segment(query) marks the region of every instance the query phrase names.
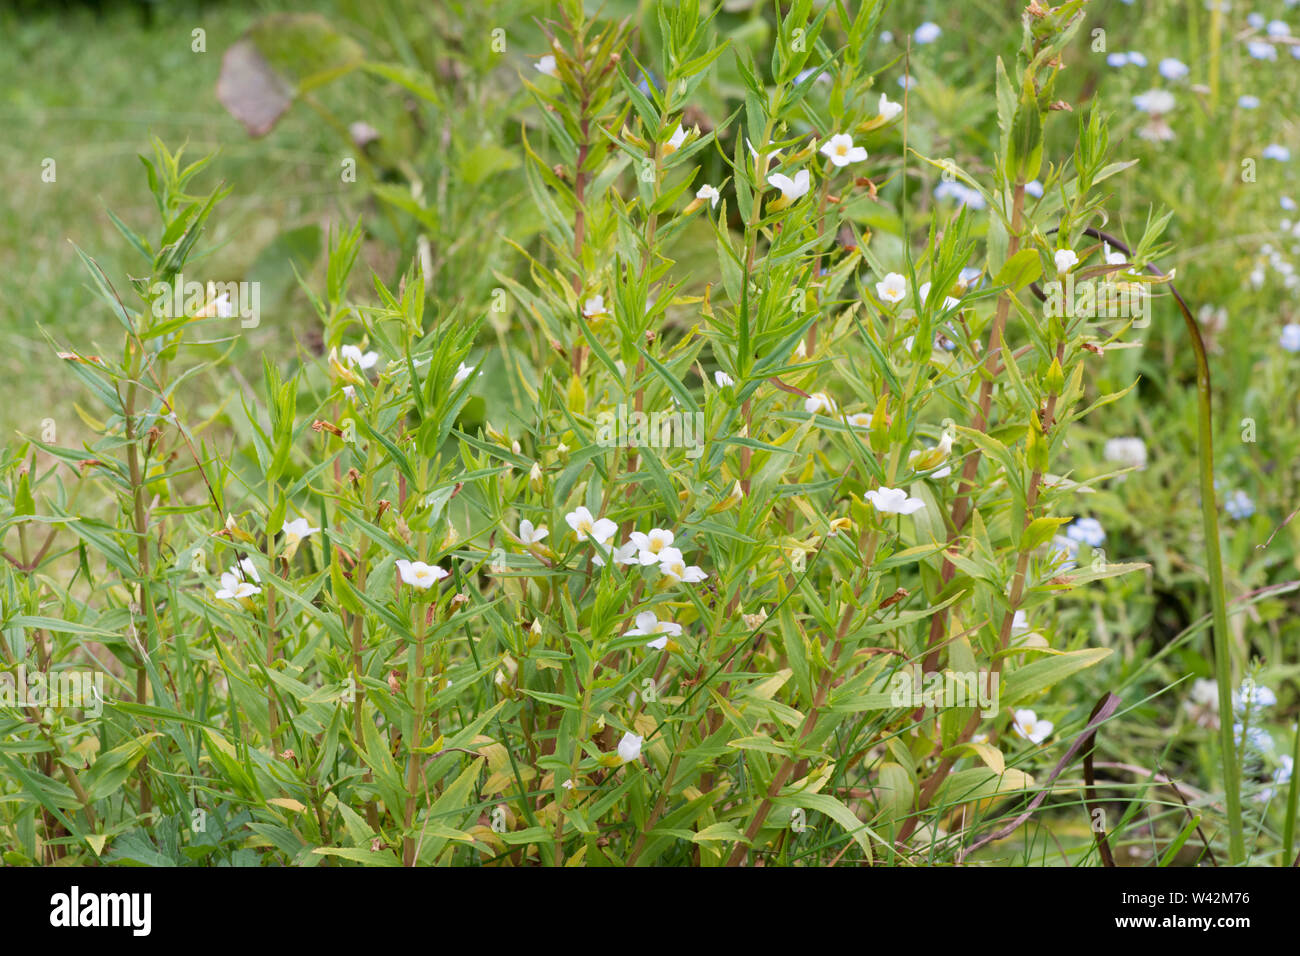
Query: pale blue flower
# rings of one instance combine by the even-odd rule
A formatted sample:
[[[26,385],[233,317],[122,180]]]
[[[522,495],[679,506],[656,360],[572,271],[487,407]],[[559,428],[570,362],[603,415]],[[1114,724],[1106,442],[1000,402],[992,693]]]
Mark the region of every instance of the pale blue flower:
[[[1264,149],[1262,154],[1264,158],[1285,162],[1289,161],[1291,157],[1290,151],[1287,147],[1274,143],[1269,145]]]
[[[932,22],[927,21],[919,26],[914,33],[914,39],[918,44],[923,45],[931,43],[938,39],[942,31],[938,25]]]
[[[1282,348],[1289,352],[1300,352],[1300,324],[1294,323],[1289,323],[1283,327],[1279,342]]]
[[[1175,80],[1183,78],[1189,74],[1189,67],[1181,61],[1175,58],[1163,58],[1158,65],[1158,70],[1163,77],[1170,80]]]
[[[1251,95],[1241,95],[1238,100],[1238,106],[1243,109],[1257,109],[1260,105],[1260,101],[1258,97]]]
[[[1086,544],[1093,548],[1098,548],[1106,541],[1106,533],[1097,519],[1089,517],[1077,519],[1066,528],[1066,536],[1074,541]]]
[[[1231,493],[1224,502],[1224,510],[1233,518],[1239,520],[1252,516],[1256,512],[1256,507],[1253,501],[1245,491],[1238,489]]]
[[[1247,44],[1247,48],[1249,55],[1253,58],[1264,61],[1276,61],[1277,57],[1277,49],[1274,44],[1264,41],[1252,41]]]

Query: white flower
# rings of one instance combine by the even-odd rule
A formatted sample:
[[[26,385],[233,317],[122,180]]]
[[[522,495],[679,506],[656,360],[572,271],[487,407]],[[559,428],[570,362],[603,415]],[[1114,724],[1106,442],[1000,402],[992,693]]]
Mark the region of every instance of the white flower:
[[[879,116],[883,122],[889,122],[900,114],[903,110],[902,104],[889,100],[886,94],[882,93],[879,100],[878,107]]]
[[[772,150],[771,148],[773,144],[769,142],[765,160],[766,166],[769,167],[775,160],[779,158],[780,151]],[[756,168],[758,160],[758,153],[746,137],[746,144],[753,158]]]
[[[396,563],[401,580],[405,583],[419,590],[427,590],[438,581],[449,576],[449,572],[438,566],[417,561],[413,562],[400,558]]]
[[[1158,65],[1158,70],[1163,77],[1170,80],[1175,80],[1183,78],[1187,76],[1189,72],[1188,66],[1181,61],[1175,58],[1163,58]]]
[[[1147,449],[1142,439],[1135,437],[1121,437],[1107,440],[1104,446],[1103,453],[1104,458],[1108,461],[1140,469],[1145,468],[1147,463]]]
[[[1017,709],[1014,714],[1014,719],[1012,728],[1016,735],[1035,744],[1041,744],[1052,732],[1055,726],[1052,722],[1039,719],[1034,710],[1024,709]]]
[[[215,592],[214,597],[221,600],[240,601],[260,592],[260,588],[248,581],[242,579],[233,567],[230,571],[221,573],[221,588]]]
[[[283,526],[283,531],[288,542],[294,543],[299,542],[320,531],[320,527],[311,527],[306,519],[299,518],[288,522]]]
[[[602,544],[610,541],[617,532],[617,526],[612,520],[605,518],[595,519],[587,507],[581,505],[573,511],[565,515],[565,519],[580,541],[590,538],[596,542]]]
[[[905,277],[898,273],[890,272],[880,281],[876,285],[876,292],[880,298],[892,303],[898,303],[906,296],[907,284]]]
[[[556,56],[547,54],[543,56],[534,64],[534,68],[539,72],[548,76],[556,76],[557,70]]]
[[[583,315],[586,317],[592,317],[607,314],[607,310],[604,303],[603,295],[595,295],[586,300],[583,307]]]
[[[686,137],[686,133],[679,122],[676,129],[666,144],[664,151],[666,155],[671,153],[680,148],[685,141]]]
[[[1014,612],[1011,631],[1012,635],[1022,634],[1028,632],[1030,628],[1027,618],[1027,613],[1023,610],[1018,610]]]
[[[639,562],[646,566],[659,563],[661,552],[671,547],[674,541],[674,533],[669,530],[656,528],[651,530],[648,534],[634,531],[630,533],[630,538],[637,548]]]
[[[1290,160],[1290,151],[1287,147],[1274,143],[1267,146],[1262,152],[1263,158],[1272,159],[1277,161],[1286,162]]]
[[[528,545],[539,543],[548,536],[549,532],[544,526],[537,527],[528,519],[520,520],[518,538],[523,544]]]
[[[947,477],[951,474],[951,465],[946,465],[932,472],[929,477],[936,479]],[[929,450],[924,451],[918,450],[909,451],[908,462],[910,467],[915,458],[922,454],[929,454]]]
[[[1067,249],[1059,249],[1054,254],[1054,261],[1058,273],[1064,273],[1070,271],[1079,261],[1077,254],[1073,250]]]
[[[697,566],[687,566],[680,550],[668,546],[659,553],[660,563],[659,569],[662,574],[684,583],[697,583],[706,579],[708,575]]]
[[[352,345],[343,345],[340,350],[340,354],[343,359],[351,364],[357,365],[360,369],[365,370],[369,369],[377,363],[379,357],[377,352],[373,351],[362,353],[359,347]]]
[[[1245,491],[1237,489],[1225,500],[1224,509],[1232,518],[1239,520],[1250,517],[1255,513],[1256,507],[1253,501]]]
[[[1300,352],[1300,324],[1294,323],[1289,323],[1283,327],[1279,342],[1282,348],[1289,352]]]
[[[834,415],[836,411],[836,403],[823,392],[817,392],[811,394],[805,401],[804,407],[807,414],[817,414]]]
[[[1157,115],[1163,115],[1172,111],[1176,104],[1176,100],[1172,93],[1161,89],[1152,89],[1133,98],[1134,106],[1139,110],[1146,113]]]
[[[872,415],[865,412],[861,412],[848,415],[846,421],[851,427],[865,429],[870,429],[872,422]]]
[[[255,566],[250,558],[246,557],[239,560],[239,569],[243,571],[243,576],[255,582],[260,583],[260,577]],[[236,569],[232,568],[231,573],[239,574]]]
[[[643,738],[630,732],[626,732],[618,744],[617,751],[619,757],[626,763],[634,761],[640,757]]]
[[[453,387],[460,385],[473,371],[473,367],[468,366],[463,362],[459,364],[458,369],[453,378]]]
[[[810,175],[807,169],[798,171],[793,179],[779,173],[773,173],[767,177],[767,183],[781,190],[783,199],[787,202],[792,202],[807,194],[810,188]]]
[[[844,167],[850,163],[864,161],[868,155],[865,148],[858,146],[854,146],[851,134],[835,134],[820,148],[820,152],[828,157],[836,167]]]
[[[1075,519],[1066,529],[1066,536],[1074,541],[1086,544],[1093,548],[1099,548],[1106,541],[1106,534],[1098,520],[1093,517]]]
[[[921,24],[914,32],[914,39],[918,45],[925,45],[934,42],[941,34],[941,29],[937,24],[928,21]]]
[[[1217,710],[1218,700],[1217,684],[1214,680],[1206,679],[1195,679],[1190,692],[1190,700],[1195,704]]]
[[[715,383],[720,389],[728,386],[734,385],[734,379],[722,370],[716,370],[714,374]]]
[[[959,300],[949,296],[945,296],[941,305],[941,310],[946,311],[960,305]],[[931,287],[931,282],[926,282],[921,285],[918,291],[920,300],[923,304],[927,301]]]
[[[670,637],[680,636],[682,632],[682,626],[670,621],[659,621],[653,611],[647,611],[638,614],[635,619],[635,627],[628,630],[625,636],[640,636],[661,635],[648,642],[646,646],[660,651],[665,648]]]
[[[345,385],[342,390],[343,394],[351,401],[356,401],[356,396],[355,387],[351,385]]]
[[[705,184],[700,187],[696,194],[697,199],[710,201],[711,207],[716,207],[720,199],[720,193],[713,185]]]
[[[879,488],[866,491],[864,497],[880,512],[904,515],[910,515],[924,507],[925,503],[922,499],[909,497],[905,490],[883,486]]]

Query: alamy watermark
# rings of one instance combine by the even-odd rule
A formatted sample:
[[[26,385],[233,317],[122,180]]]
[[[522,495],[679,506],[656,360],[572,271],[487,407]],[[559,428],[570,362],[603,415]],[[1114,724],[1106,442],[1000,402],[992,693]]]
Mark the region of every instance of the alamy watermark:
[[[1063,279],[1047,282],[1044,289],[1046,297],[1044,303],[1047,316],[1075,318],[1132,318],[1135,329],[1149,326],[1149,290],[1145,284],[1133,282],[1115,282],[1107,280],[1076,279],[1072,273],[1067,273]]]
[[[150,287],[150,293],[154,296],[152,310],[155,317],[160,319],[179,318],[185,315],[200,317],[239,317],[242,328],[256,328],[260,321],[260,282],[210,282],[205,285],[196,281],[185,282],[184,275],[178,272],[172,283],[156,282]]]
[[[38,669],[29,673],[25,665],[19,665],[15,673],[0,671],[0,707],[74,708],[82,710],[94,717],[101,717],[104,700],[102,671],[68,670],[47,673]]]
[[[1000,676],[997,672],[983,671],[949,671],[924,673],[907,669],[895,673],[890,680],[891,705],[902,708],[927,707],[931,708],[980,707],[982,717],[988,718],[997,715]]]
[[[686,457],[694,459],[702,455],[705,439],[704,412],[687,413],[679,410],[647,412],[628,409],[625,404],[618,404],[616,411],[603,411],[597,417],[596,443],[603,447],[640,447],[663,448],[681,447],[686,449]]]

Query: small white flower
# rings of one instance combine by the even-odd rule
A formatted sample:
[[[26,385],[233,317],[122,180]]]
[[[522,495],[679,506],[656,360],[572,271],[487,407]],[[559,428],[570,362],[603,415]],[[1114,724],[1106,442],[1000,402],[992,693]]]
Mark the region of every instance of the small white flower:
[[[958,300],[950,296],[945,296],[940,307],[942,311],[946,311],[956,307],[961,303]],[[919,288],[918,292],[920,300],[923,304],[928,300],[931,284],[930,282],[925,282]]]
[[[769,142],[765,160],[766,166],[770,168],[770,165],[779,158],[780,152],[772,149],[773,144]],[[746,137],[746,144],[754,161],[756,168],[758,161],[758,153]]]
[[[879,488],[866,491],[864,496],[879,512],[906,515],[910,515],[926,506],[923,499],[910,497],[905,490],[883,486]]]
[[[419,590],[427,590],[438,581],[449,576],[449,572],[438,566],[417,561],[413,562],[400,558],[396,563],[401,580],[405,583]]]
[[[716,207],[720,199],[720,193],[713,185],[705,184],[700,187],[696,194],[696,198],[702,200],[708,200],[712,207]]]
[[[580,506],[565,516],[565,520],[574,532],[579,541],[591,539],[600,544],[607,542],[617,533],[617,526],[612,520],[605,518],[595,519],[587,507]]]
[[[1133,104],[1139,111],[1155,115],[1162,115],[1167,114],[1173,110],[1176,104],[1176,100],[1172,93],[1161,89],[1153,89],[1133,97]]]
[[[1106,534],[1099,521],[1094,518],[1088,517],[1077,519],[1066,528],[1066,536],[1071,540],[1085,544],[1093,548],[1099,548],[1106,541]]]
[[[822,414],[830,416],[834,415],[836,411],[836,404],[825,392],[817,392],[812,394],[805,400],[804,407],[807,414]]]
[[[649,641],[646,646],[658,650],[665,649],[669,637],[676,637],[682,634],[682,626],[670,621],[659,621],[653,611],[647,611],[638,614],[635,619],[635,626],[626,632],[626,636],[646,636],[657,635],[654,640]]]
[[[876,282],[876,293],[881,299],[893,303],[898,303],[906,296],[907,284],[905,277],[898,273],[890,272],[880,281]]]
[[[1023,610],[1018,610],[1014,612],[1011,632],[1013,636],[1026,633],[1030,630],[1026,612]]]
[[[1017,709],[1014,714],[1014,719],[1012,728],[1016,735],[1035,744],[1041,744],[1052,732],[1055,726],[1052,722],[1039,719],[1034,711],[1029,709]]]
[[[889,122],[902,113],[903,109],[903,105],[888,99],[887,94],[883,93],[880,96],[878,106],[878,113],[883,122]]]
[[[870,429],[872,422],[872,415],[865,412],[861,412],[848,415],[846,421],[851,427],[863,429]]]
[[[1059,249],[1054,254],[1054,261],[1058,273],[1065,273],[1070,271],[1079,261],[1077,254],[1073,250],[1067,249]]]
[[[643,738],[630,732],[626,732],[619,742],[617,749],[618,756],[626,763],[634,761],[640,757]]]
[[[706,579],[708,575],[697,566],[687,566],[681,552],[675,548],[669,547],[664,549],[659,553],[660,562],[659,569],[661,573],[677,581],[685,583],[697,583]]]
[[[716,370],[714,374],[714,379],[716,384],[720,389],[728,386],[734,385],[734,379],[722,370]]]
[[[669,530],[656,528],[647,533],[643,533],[634,531],[630,533],[630,539],[637,547],[639,563],[646,566],[659,563],[661,552],[672,547],[674,540],[674,533]]]
[[[828,157],[835,167],[844,167],[851,163],[864,161],[868,155],[865,148],[858,146],[854,146],[851,134],[835,134],[827,142],[823,144],[819,151]]]
[[[1282,348],[1289,352],[1300,352],[1300,324],[1294,323],[1289,323],[1283,327],[1280,337],[1279,342]]]
[[[604,303],[603,295],[595,295],[586,300],[583,307],[583,315],[586,317],[594,317],[607,314],[607,310]]]
[[[921,24],[914,32],[914,39],[918,45],[926,45],[933,42],[938,39],[942,32],[940,27],[935,23],[927,21]]]
[[[473,367],[469,366],[462,362],[459,365],[452,382],[453,387],[459,386],[463,381],[471,375],[473,371]]]
[[[1175,58],[1163,58],[1158,65],[1158,70],[1163,77],[1169,80],[1175,80],[1185,78],[1189,73],[1189,67],[1181,61]]]
[[[241,578],[234,568],[221,574],[221,588],[215,592],[214,597],[220,600],[240,601],[260,592],[261,589],[252,583]]]
[[[340,350],[340,355],[342,359],[364,370],[372,368],[378,361],[378,353],[374,351],[362,352],[359,347],[352,345],[343,345]]]
[[[677,127],[665,146],[664,154],[669,154],[680,148],[685,141],[687,134],[679,122]]]
[[[554,77],[557,73],[557,64],[555,56],[549,54],[543,56],[534,64],[534,68],[539,72],[545,75]]]
[[[1105,460],[1122,465],[1142,469],[1146,467],[1147,461],[1147,449],[1142,439],[1135,437],[1121,437],[1107,440],[1104,446],[1103,453]]]
[[[284,524],[283,531],[288,542],[298,542],[307,538],[311,535],[320,531],[320,528],[311,526],[306,519],[298,518]]]
[[[787,202],[792,202],[807,194],[810,188],[810,175],[807,169],[798,171],[793,179],[779,173],[773,173],[767,177],[767,182],[782,192],[782,198]]]
[[[239,569],[242,570],[244,577],[256,582],[260,583],[260,577],[254,564],[250,558],[246,557],[240,559],[239,564]],[[236,569],[232,568],[231,573],[238,573]]]
[[[535,527],[533,523],[527,519],[521,519],[519,526],[518,538],[523,544],[528,545],[539,543],[548,536],[549,532],[544,526]]]

